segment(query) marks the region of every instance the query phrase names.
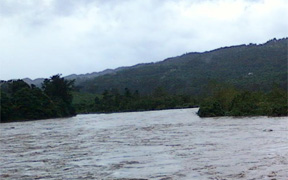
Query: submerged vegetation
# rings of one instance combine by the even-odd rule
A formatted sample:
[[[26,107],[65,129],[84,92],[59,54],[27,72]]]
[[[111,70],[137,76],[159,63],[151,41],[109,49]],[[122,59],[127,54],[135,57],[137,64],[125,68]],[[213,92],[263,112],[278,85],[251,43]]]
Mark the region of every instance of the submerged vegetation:
[[[278,87],[274,87],[273,91],[266,93],[258,91],[248,91],[238,90],[234,88],[224,88],[217,91],[211,96],[202,101],[198,114],[201,117],[229,116],[288,116],[288,105],[287,90]]]

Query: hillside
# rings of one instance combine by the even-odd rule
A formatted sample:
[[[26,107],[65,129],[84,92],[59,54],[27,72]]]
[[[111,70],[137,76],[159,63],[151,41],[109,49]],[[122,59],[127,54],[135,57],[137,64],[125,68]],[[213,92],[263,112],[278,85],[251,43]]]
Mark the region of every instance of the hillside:
[[[45,79],[43,89],[27,85],[44,82],[40,78],[35,80],[25,79],[28,84],[21,80],[0,81],[1,93],[1,118],[8,121],[57,117],[65,117],[75,113],[100,113],[138,111],[183,108],[201,106],[198,113],[200,117],[223,116],[287,116],[287,48],[288,38],[278,40],[274,39],[259,45],[253,44],[219,48],[215,50],[201,53],[189,53],[176,57],[166,59],[156,63],[140,64],[129,67],[122,67],[112,70],[80,75],[71,75],[62,78],[58,75],[51,77],[51,82]],[[56,81],[52,83],[54,78],[62,80],[64,87]],[[69,93],[63,93],[65,88]],[[64,100],[61,100],[63,94]]]
[[[96,77],[101,76],[108,74],[112,74],[117,72],[126,68],[127,67],[119,67],[121,68],[111,69],[107,69],[103,71],[97,72],[88,73],[84,74],[73,74],[66,76],[63,77],[64,79],[69,80],[75,80],[75,83],[76,85],[88,80]],[[24,78],[23,81],[30,85],[33,84],[37,86],[37,87],[41,87],[41,84],[44,82],[45,78],[38,78],[33,80],[29,78]]]
[[[241,45],[221,48],[203,53],[189,53],[176,57],[171,58],[155,63],[142,64],[126,68],[113,73],[95,77],[79,83],[78,89],[82,92],[101,93],[106,89],[115,89],[122,90],[125,88],[132,90],[137,90],[142,94],[151,94],[156,88],[160,87],[164,88],[167,92],[175,94],[183,94],[202,95],[209,92],[209,86],[213,82],[224,84],[230,84],[242,89],[268,91],[276,84],[283,88],[287,88],[287,46],[288,38],[278,39],[273,39],[263,44],[255,45],[257,44]]]

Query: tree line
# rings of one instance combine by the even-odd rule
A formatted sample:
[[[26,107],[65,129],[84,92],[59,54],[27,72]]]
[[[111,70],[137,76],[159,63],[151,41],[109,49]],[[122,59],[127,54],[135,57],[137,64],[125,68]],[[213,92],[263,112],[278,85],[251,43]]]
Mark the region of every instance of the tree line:
[[[43,119],[53,118],[60,117],[66,117],[76,115],[75,109],[72,105],[72,96],[71,92],[73,87],[74,81],[66,80],[58,75],[54,75],[49,79],[45,79],[42,85],[42,88],[39,88],[34,85],[29,85],[22,80],[17,80],[1,81],[0,85],[1,89],[1,94],[0,98],[1,102],[1,122],[22,121],[28,120]]]
[[[288,106],[287,89],[285,89],[275,86],[270,92],[254,91],[240,90],[233,87],[223,88],[219,88],[210,96],[202,101],[198,114],[201,117],[229,116],[288,116]]]
[[[196,107],[200,104],[200,108],[197,114],[201,117],[230,116],[257,116],[261,115],[268,116],[287,116],[288,112],[287,97],[287,89],[284,89],[279,86],[268,92],[260,91],[250,91],[237,88],[224,84],[216,84],[206,88],[211,92],[202,97],[198,97],[185,94],[181,95],[168,93],[163,87],[158,87],[150,94],[140,94],[138,90],[133,91],[126,87],[122,91],[115,89],[104,90],[103,94],[90,94],[89,98],[85,100],[81,99],[76,102],[72,100],[75,96],[74,81],[61,78],[60,75],[55,75],[48,79],[44,79],[41,89],[33,85],[29,85],[22,80],[0,81],[1,93],[0,99],[1,101],[1,122],[23,121],[28,120],[44,119],[60,117],[67,117],[82,113],[103,113],[122,112],[141,111]],[[84,92],[78,92],[78,96],[83,96]]]
[[[179,108],[197,107],[200,106],[198,113],[199,117],[233,116],[288,116],[288,105],[287,90],[276,85],[272,90],[267,92],[263,91],[255,91],[240,89],[228,84],[219,84],[214,82],[207,86],[207,94],[201,97],[197,97],[190,95],[171,95],[162,87],[157,87],[151,95],[140,95],[137,89],[132,93],[127,87],[121,92],[116,89],[106,90],[100,95],[96,95],[93,101],[75,104],[75,107],[78,113],[100,113],[121,112],[138,111],[155,110]]]
[[[154,90],[153,94],[147,95],[140,95],[139,90],[132,91],[126,87],[121,93],[118,89],[105,90],[101,95],[97,95],[92,103],[80,103],[74,105],[78,113],[87,113],[96,112],[100,113],[121,112],[140,111],[155,110],[193,107],[197,104],[197,100],[191,96],[187,95],[174,95],[168,94],[163,88],[159,87]]]

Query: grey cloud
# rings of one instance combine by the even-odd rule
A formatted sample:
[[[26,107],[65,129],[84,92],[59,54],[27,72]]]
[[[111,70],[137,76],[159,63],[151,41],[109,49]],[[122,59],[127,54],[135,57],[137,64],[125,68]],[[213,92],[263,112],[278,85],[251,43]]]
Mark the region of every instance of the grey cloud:
[[[283,0],[264,1],[232,0],[207,0],[203,1],[181,0],[63,0],[51,0],[49,4],[44,1],[31,1],[25,0],[17,1],[1,0],[0,5],[0,19],[2,18],[0,30],[0,43],[1,79],[32,77],[30,78],[47,77],[60,72],[64,75],[75,73],[85,73],[123,66],[133,65],[139,63],[159,61],[171,56],[175,56],[192,51],[205,51],[224,46],[234,45],[246,43],[262,43],[269,39],[287,36],[287,23],[283,21],[288,12],[287,1]],[[207,9],[218,12],[225,14],[211,14]],[[234,3],[238,3],[235,10],[228,11],[227,8],[236,7]]]

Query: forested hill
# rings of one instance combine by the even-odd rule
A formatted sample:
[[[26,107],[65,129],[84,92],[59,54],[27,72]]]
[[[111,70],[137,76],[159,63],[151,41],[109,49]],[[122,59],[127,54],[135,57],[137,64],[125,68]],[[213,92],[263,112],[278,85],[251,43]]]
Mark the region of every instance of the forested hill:
[[[209,84],[214,82],[232,85],[242,89],[252,90],[269,91],[275,85],[279,85],[283,88],[287,88],[287,46],[288,38],[278,39],[274,39],[260,45],[252,44],[220,48],[212,51],[200,53],[187,53],[177,57],[169,58],[163,61],[155,63],[143,64],[130,67],[112,74],[103,75],[80,83],[78,88],[83,92],[97,93],[101,93],[106,89],[115,89],[122,90],[125,88],[132,90],[137,90],[142,94],[151,94],[155,89],[160,87],[165,89],[168,93],[199,95],[209,91]]]

